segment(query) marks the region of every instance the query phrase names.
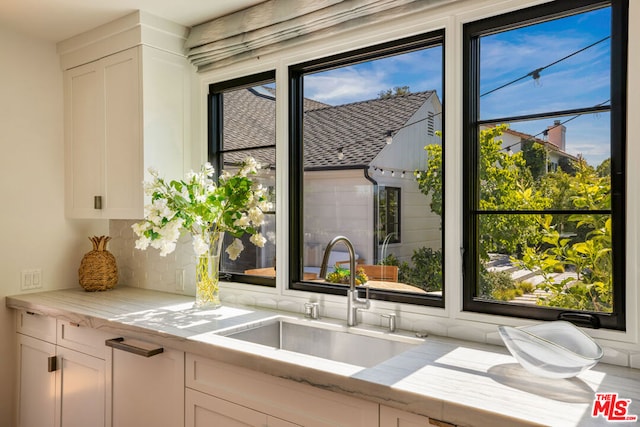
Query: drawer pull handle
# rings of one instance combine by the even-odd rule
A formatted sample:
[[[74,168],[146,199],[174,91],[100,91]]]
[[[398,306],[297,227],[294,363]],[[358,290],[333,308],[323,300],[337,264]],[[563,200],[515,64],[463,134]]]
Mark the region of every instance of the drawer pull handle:
[[[57,369],[57,357],[55,356],[49,356],[47,362],[48,360],[48,372],[55,372]]]
[[[164,351],[163,347],[158,347],[150,349],[143,348],[132,345],[124,342],[124,338],[122,337],[106,340],[105,345],[120,350],[146,357],[150,357],[163,352]]]
[[[103,209],[102,208],[102,197],[100,196],[94,196],[94,209],[99,210]]]

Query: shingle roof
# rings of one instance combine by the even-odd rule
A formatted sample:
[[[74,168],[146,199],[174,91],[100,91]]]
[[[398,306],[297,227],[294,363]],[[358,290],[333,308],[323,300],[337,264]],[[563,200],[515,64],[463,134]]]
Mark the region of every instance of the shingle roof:
[[[304,131],[304,168],[348,168],[368,166],[371,162],[386,145],[385,138],[388,131],[396,130],[406,124],[409,119],[425,102],[435,92],[426,91],[380,99],[376,99],[330,107],[321,108],[305,112]],[[344,157],[341,161],[337,155],[339,148],[343,149]]]
[[[376,99],[335,106],[330,106],[314,100],[305,99],[304,142],[304,169],[329,168],[351,168],[368,166],[381,150],[386,146],[385,137],[388,131],[401,128],[434,92],[426,91],[380,99]],[[275,142],[275,100],[271,87],[260,92],[254,89],[240,90],[226,93],[224,100],[224,150],[271,145]],[[274,164],[274,150],[256,150],[251,153],[256,159],[264,163]],[[238,161],[245,155],[231,153],[226,156],[225,161]],[[341,161],[337,155],[339,148],[343,149],[344,157]]]

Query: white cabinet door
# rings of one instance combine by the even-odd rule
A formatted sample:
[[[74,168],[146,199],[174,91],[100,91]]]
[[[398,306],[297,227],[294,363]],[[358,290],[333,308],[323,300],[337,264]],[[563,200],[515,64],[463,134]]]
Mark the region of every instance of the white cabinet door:
[[[104,348],[104,334],[89,328],[72,327],[74,333],[56,335],[56,320],[50,317],[33,315],[25,312],[18,312],[17,338],[18,348],[18,426],[23,427],[105,427],[109,422],[106,418],[106,364],[103,351],[93,356],[63,347],[54,343],[67,343],[75,345],[88,351],[93,349],[96,340],[102,340]],[[69,324],[59,322],[59,333]],[[35,336],[26,336],[26,332]]]
[[[55,357],[56,345],[17,333],[18,351],[17,359],[18,363],[18,427],[53,427],[55,416],[56,373],[49,370],[49,358]]]
[[[223,363],[192,354],[187,354],[186,373],[186,383],[188,387],[273,417],[269,422],[278,423],[282,420],[307,427],[364,427],[379,426],[379,405],[372,402],[359,399],[268,375],[255,371]]]
[[[186,427],[205,427],[214,426],[237,427],[265,427],[267,424],[267,416],[257,411],[187,388],[185,397]]]
[[[142,176],[141,149],[140,77],[138,50],[133,48],[64,72],[65,92],[65,157],[66,215],[75,218],[123,218],[131,214],[132,202],[135,208],[142,205],[142,191],[129,180],[134,178],[139,185]]]
[[[105,427],[105,399],[106,395],[105,386],[106,372],[104,360],[62,347],[57,347],[57,364],[56,379],[57,383],[56,404],[56,427]]]
[[[104,111],[103,70],[99,61],[64,72],[65,94],[65,208],[68,216],[92,218],[101,216],[101,211],[94,209],[94,197],[102,195],[104,168],[103,162],[104,154]]]
[[[104,58],[101,62],[104,76],[104,152],[103,160],[104,168],[104,179],[102,208],[104,217],[126,219],[138,217],[143,205],[143,189],[141,183],[143,179],[142,114],[140,68],[139,53],[138,49],[131,49]]]
[[[380,407],[380,427],[433,427],[428,417],[418,415],[382,405]]]
[[[185,396],[185,412],[186,427],[209,427],[214,426],[237,427],[299,427],[298,425],[290,422],[267,415],[246,407],[221,399],[187,388]]]
[[[151,166],[168,179],[182,178],[187,162],[187,144],[190,139],[189,116],[192,69],[184,57],[147,46],[138,46],[64,72],[65,132],[65,210],[68,217],[77,218],[139,219],[143,217],[144,195],[142,183],[147,169]]]
[[[179,351],[165,348],[162,353],[147,357],[114,348],[112,355],[112,412],[113,426],[122,427],[139,427],[143,426],[164,427],[179,427],[184,425],[184,353]],[[140,346],[140,343],[131,342],[132,345]]]

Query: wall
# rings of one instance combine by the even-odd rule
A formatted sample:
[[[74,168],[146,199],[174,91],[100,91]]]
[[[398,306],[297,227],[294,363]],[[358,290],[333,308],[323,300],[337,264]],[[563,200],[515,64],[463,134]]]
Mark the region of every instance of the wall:
[[[0,227],[0,328],[0,425],[13,425],[14,410],[15,358],[15,338],[13,312],[5,308],[4,296],[20,293],[21,269],[42,268],[43,291],[77,286],[77,271],[81,258],[92,247],[87,236],[108,233],[107,221],[67,221],[64,216],[64,199],[63,120],[62,77],[55,45],[30,38],[0,27],[0,130],[0,142],[2,154],[0,158],[0,202],[2,207]]]

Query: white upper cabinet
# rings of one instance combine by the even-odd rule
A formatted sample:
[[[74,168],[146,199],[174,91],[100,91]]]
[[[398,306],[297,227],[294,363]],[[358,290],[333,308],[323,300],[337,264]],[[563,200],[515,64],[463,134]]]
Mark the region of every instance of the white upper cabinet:
[[[190,140],[189,124],[191,80],[194,70],[180,50],[181,27],[138,12],[115,22],[75,37],[58,45],[64,70],[65,156],[65,209],[68,218],[142,219],[145,201],[142,184],[148,167],[152,167],[169,179],[181,178],[189,166]],[[104,33],[116,35],[101,39]],[[159,31],[153,32],[154,24]]]

